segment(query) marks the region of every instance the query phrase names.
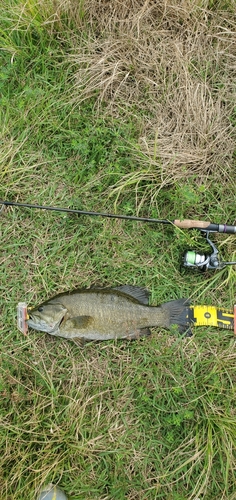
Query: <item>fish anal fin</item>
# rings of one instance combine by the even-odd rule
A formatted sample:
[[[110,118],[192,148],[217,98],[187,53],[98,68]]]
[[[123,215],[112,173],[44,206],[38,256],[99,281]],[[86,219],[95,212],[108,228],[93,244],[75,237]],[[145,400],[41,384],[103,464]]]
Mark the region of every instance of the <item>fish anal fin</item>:
[[[142,337],[151,335],[151,332],[149,328],[143,328],[141,329],[137,329],[136,331],[130,332],[124,337],[128,339],[131,340],[135,340]]]

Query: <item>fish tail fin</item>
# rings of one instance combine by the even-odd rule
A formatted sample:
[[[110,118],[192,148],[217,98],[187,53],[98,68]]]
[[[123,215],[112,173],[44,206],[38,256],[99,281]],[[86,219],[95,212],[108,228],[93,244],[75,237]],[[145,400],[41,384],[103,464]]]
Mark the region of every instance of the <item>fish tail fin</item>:
[[[185,333],[189,336],[191,336],[190,322],[189,317],[189,311],[190,301],[187,299],[179,299],[164,303],[160,306],[165,310],[167,318],[167,327],[170,329],[172,325],[176,325],[177,329],[178,329],[179,333]]]

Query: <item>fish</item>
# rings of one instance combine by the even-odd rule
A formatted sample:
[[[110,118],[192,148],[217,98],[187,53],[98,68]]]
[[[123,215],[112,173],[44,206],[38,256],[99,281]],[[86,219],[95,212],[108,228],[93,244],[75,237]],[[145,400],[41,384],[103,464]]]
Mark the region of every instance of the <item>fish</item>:
[[[150,334],[150,327],[160,327],[171,330],[174,324],[181,334],[188,329],[188,309],[189,303],[187,299],[179,299],[170,301],[158,306],[149,306],[149,291],[136,286],[124,285],[119,287],[109,288],[96,288],[82,289],[61,293],[34,308],[29,308],[28,313],[29,318],[27,322],[30,328],[56,336],[68,339],[80,339],[81,344],[88,341],[95,341],[115,339],[136,339]]]

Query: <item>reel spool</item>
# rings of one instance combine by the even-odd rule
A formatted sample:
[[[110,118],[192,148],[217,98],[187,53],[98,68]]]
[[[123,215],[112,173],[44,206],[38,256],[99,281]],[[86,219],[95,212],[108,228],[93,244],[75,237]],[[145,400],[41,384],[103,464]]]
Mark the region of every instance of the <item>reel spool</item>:
[[[183,266],[186,267],[192,267],[197,268],[203,271],[204,271],[210,268],[211,269],[216,269],[220,266],[218,258],[213,254],[211,255],[197,253],[197,252],[193,250],[189,250],[187,251],[186,251],[183,257]]]
[[[199,253],[194,250],[187,250],[184,254],[182,261],[183,267],[199,269],[199,270],[204,271],[210,269],[214,270],[221,269],[228,265],[235,265],[236,262],[220,262],[218,256],[218,251],[216,247],[213,242],[209,238],[209,232],[202,231],[207,241],[212,249],[212,254],[207,254]]]

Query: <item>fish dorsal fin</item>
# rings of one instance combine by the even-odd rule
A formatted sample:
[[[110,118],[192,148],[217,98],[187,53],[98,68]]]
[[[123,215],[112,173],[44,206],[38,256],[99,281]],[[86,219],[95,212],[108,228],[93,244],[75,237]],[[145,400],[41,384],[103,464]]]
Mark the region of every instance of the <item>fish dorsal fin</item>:
[[[121,285],[123,286],[114,287],[111,289],[119,291],[135,299],[140,303],[144,305],[148,305],[149,303],[150,292],[143,288],[135,286],[129,285]]]

